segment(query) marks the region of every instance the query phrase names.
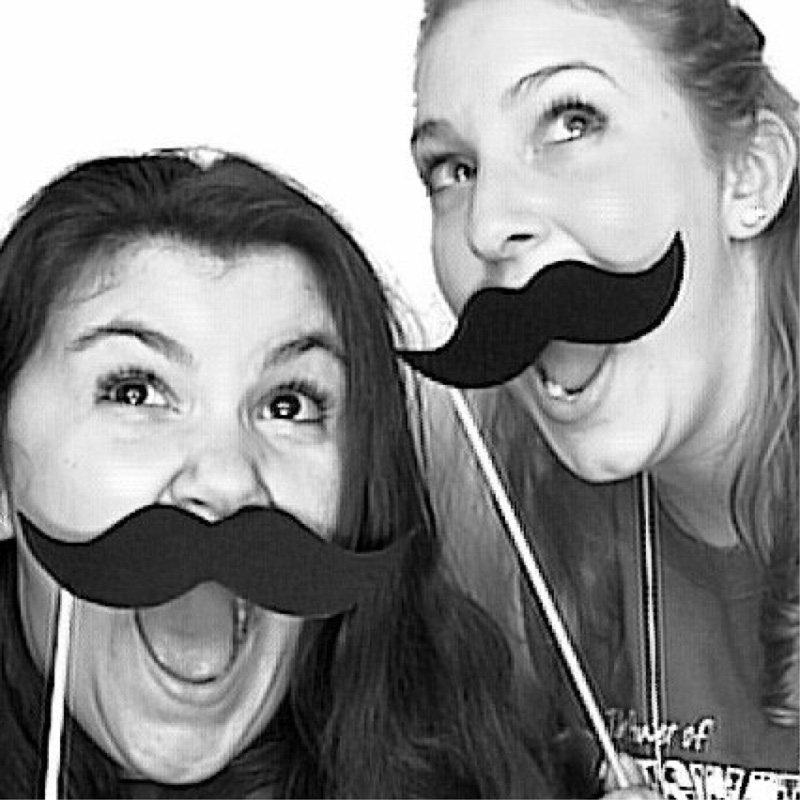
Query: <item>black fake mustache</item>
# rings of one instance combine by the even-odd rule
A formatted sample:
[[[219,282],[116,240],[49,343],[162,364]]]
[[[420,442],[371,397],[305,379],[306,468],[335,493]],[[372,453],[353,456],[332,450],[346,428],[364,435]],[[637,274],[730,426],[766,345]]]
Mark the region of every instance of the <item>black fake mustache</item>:
[[[320,538],[292,515],[279,509],[245,508],[213,525],[174,506],[152,505],[128,515],[99,536],[88,542],[69,543],[49,537],[21,514],[22,531],[33,554],[54,579],[76,597],[110,607],[140,608],[160,605],[182,595],[200,583],[214,581],[262,608],[301,617],[324,617],[347,611],[363,600],[399,568],[409,537],[376,552],[356,553]]]
[[[558,261],[545,267],[520,289],[489,288],[478,291],[465,304],[454,333],[447,343],[433,350],[400,351],[399,355],[413,368],[438,382],[461,388],[482,388],[503,383],[517,376],[534,363],[547,344],[555,339],[581,343],[614,344],[632,341],[648,333],[661,324],[677,298],[683,274],[685,251],[680,235],[676,233],[667,251],[654,265],[638,273],[615,273],[575,260]]]

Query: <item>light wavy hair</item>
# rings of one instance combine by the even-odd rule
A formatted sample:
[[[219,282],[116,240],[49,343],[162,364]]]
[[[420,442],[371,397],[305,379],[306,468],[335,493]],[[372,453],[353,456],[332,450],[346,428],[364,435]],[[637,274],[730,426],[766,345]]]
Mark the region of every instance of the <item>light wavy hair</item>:
[[[796,162],[785,201],[766,231],[743,246],[752,247],[760,268],[758,356],[754,365],[749,412],[739,439],[739,460],[730,496],[730,508],[741,542],[752,550],[769,574],[769,593],[763,609],[762,635],[766,650],[763,707],[775,724],[797,725],[800,688],[800,591],[798,587],[798,373],[798,168]],[[783,121],[798,145],[797,102],[775,77],[763,57],[764,36],[747,13],[722,0],[555,0],[584,12],[617,17],[631,26],[664,59],[670,78],[693,108],[708,158],[721,170],[744,152],[756,132],[760,112],[770,111]],[[420,50],[444,18],[471,0],[427,0],[419,40]]]

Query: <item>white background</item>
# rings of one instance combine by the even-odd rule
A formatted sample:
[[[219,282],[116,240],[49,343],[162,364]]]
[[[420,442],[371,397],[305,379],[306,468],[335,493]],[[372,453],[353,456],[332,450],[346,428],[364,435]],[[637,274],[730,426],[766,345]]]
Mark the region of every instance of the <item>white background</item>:
[[[229,0],[211,3],[170,0],[41,2],[22,0],[0,4],[0,233],[5,231],[18,207],[39,187],[74,162],[106,154],[131,153],[163,146],[210,145],[245,153],[293,175],[336,208],[346,219],[386,277],[418,309],[438,321],[429,252],[427,202],[407,151],[414,104],[412,90],[413,53],[423,0]],[[797,52],[798,0],[741,0],[767,35],[766,56],[797,97],[800,93],[800,57]]]

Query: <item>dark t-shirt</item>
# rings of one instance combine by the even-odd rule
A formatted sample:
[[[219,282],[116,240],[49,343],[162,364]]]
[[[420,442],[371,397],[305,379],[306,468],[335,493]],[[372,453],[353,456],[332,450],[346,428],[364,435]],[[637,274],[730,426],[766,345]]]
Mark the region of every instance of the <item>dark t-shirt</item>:
[[[773,725],[762,710],[761,695],[764,649],[761,639],[761,617],[767,577],[753,555],[740,546],[721,550],[681,533],[664,514],[659,515],[661,606],[661,687],[662,719],[658,730],[647,724],[644,638],[639,552],[641,535],[637,528],[633,487],[620,487],[617,503],[621,540],[628,653],[633,668],[634,686],[628,704],[612,705],[607,712],[611,731],[621,748],[635,755],[652,777],[661,771],[663,793],[673,798],[792,798],[800,796],[798,728]],[[653,738],[661,741],[663,761],[660,770],[653,754]]]
[[[664,758],[661,788],[668,798],[782,798],[800,800],[798,730],[769,723],[760,703],[763,656],[760,622],[766,577],[754,558],[742,549],[719,550],[689,538],[660,519],[662,611]],[[633,481],[603,486],[587,484],[553,461],[522,411],[506,394],[487,394],[480,397],[488,443],[497,455],[513,502],[563,611],[619,748],[635,755],[653,777],[656,769],[647,714],[639,558],[641,548]],[[534,702],[547,709],[547,731],[560,750],[565,779],[573,779],[573,797],[599,793],[597,778],[600,754],[544,626],[486,486],[461,435],[452,434],[454,423],[441,411],[430,428],[436,509],[450,532],[445,546],[448,558],[461,583],[503,625],[520,658],[520,671],[533,667],[537,683],[545,683],[544,692]]]

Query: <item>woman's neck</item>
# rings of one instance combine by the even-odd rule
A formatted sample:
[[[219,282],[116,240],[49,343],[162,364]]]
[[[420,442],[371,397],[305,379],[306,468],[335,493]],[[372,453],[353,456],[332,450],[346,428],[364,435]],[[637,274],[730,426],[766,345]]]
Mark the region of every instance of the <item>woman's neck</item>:
[[[745,454],[743,432],[748,429],[747,412],[750,397],[749,390],[745,385],[736,401],[729,395],[725,414],[719,411],[698,421],[698,427],[691,436],[666,459],[652,470],[661,507],[681,532],[711,546],[722,548],[732,547],[742,542],[732,514],[732,493],[737,474]]]
[[[740,541],[731,511],[731,496],[733,481],[733,471],[720,465],[715,469],[707,466],[700,470],[694,468],[681,470],[674,468],[659,468],[654,474],[660,506],[679,530],[696,539],[714,547],[725,548],[737,545]]]

